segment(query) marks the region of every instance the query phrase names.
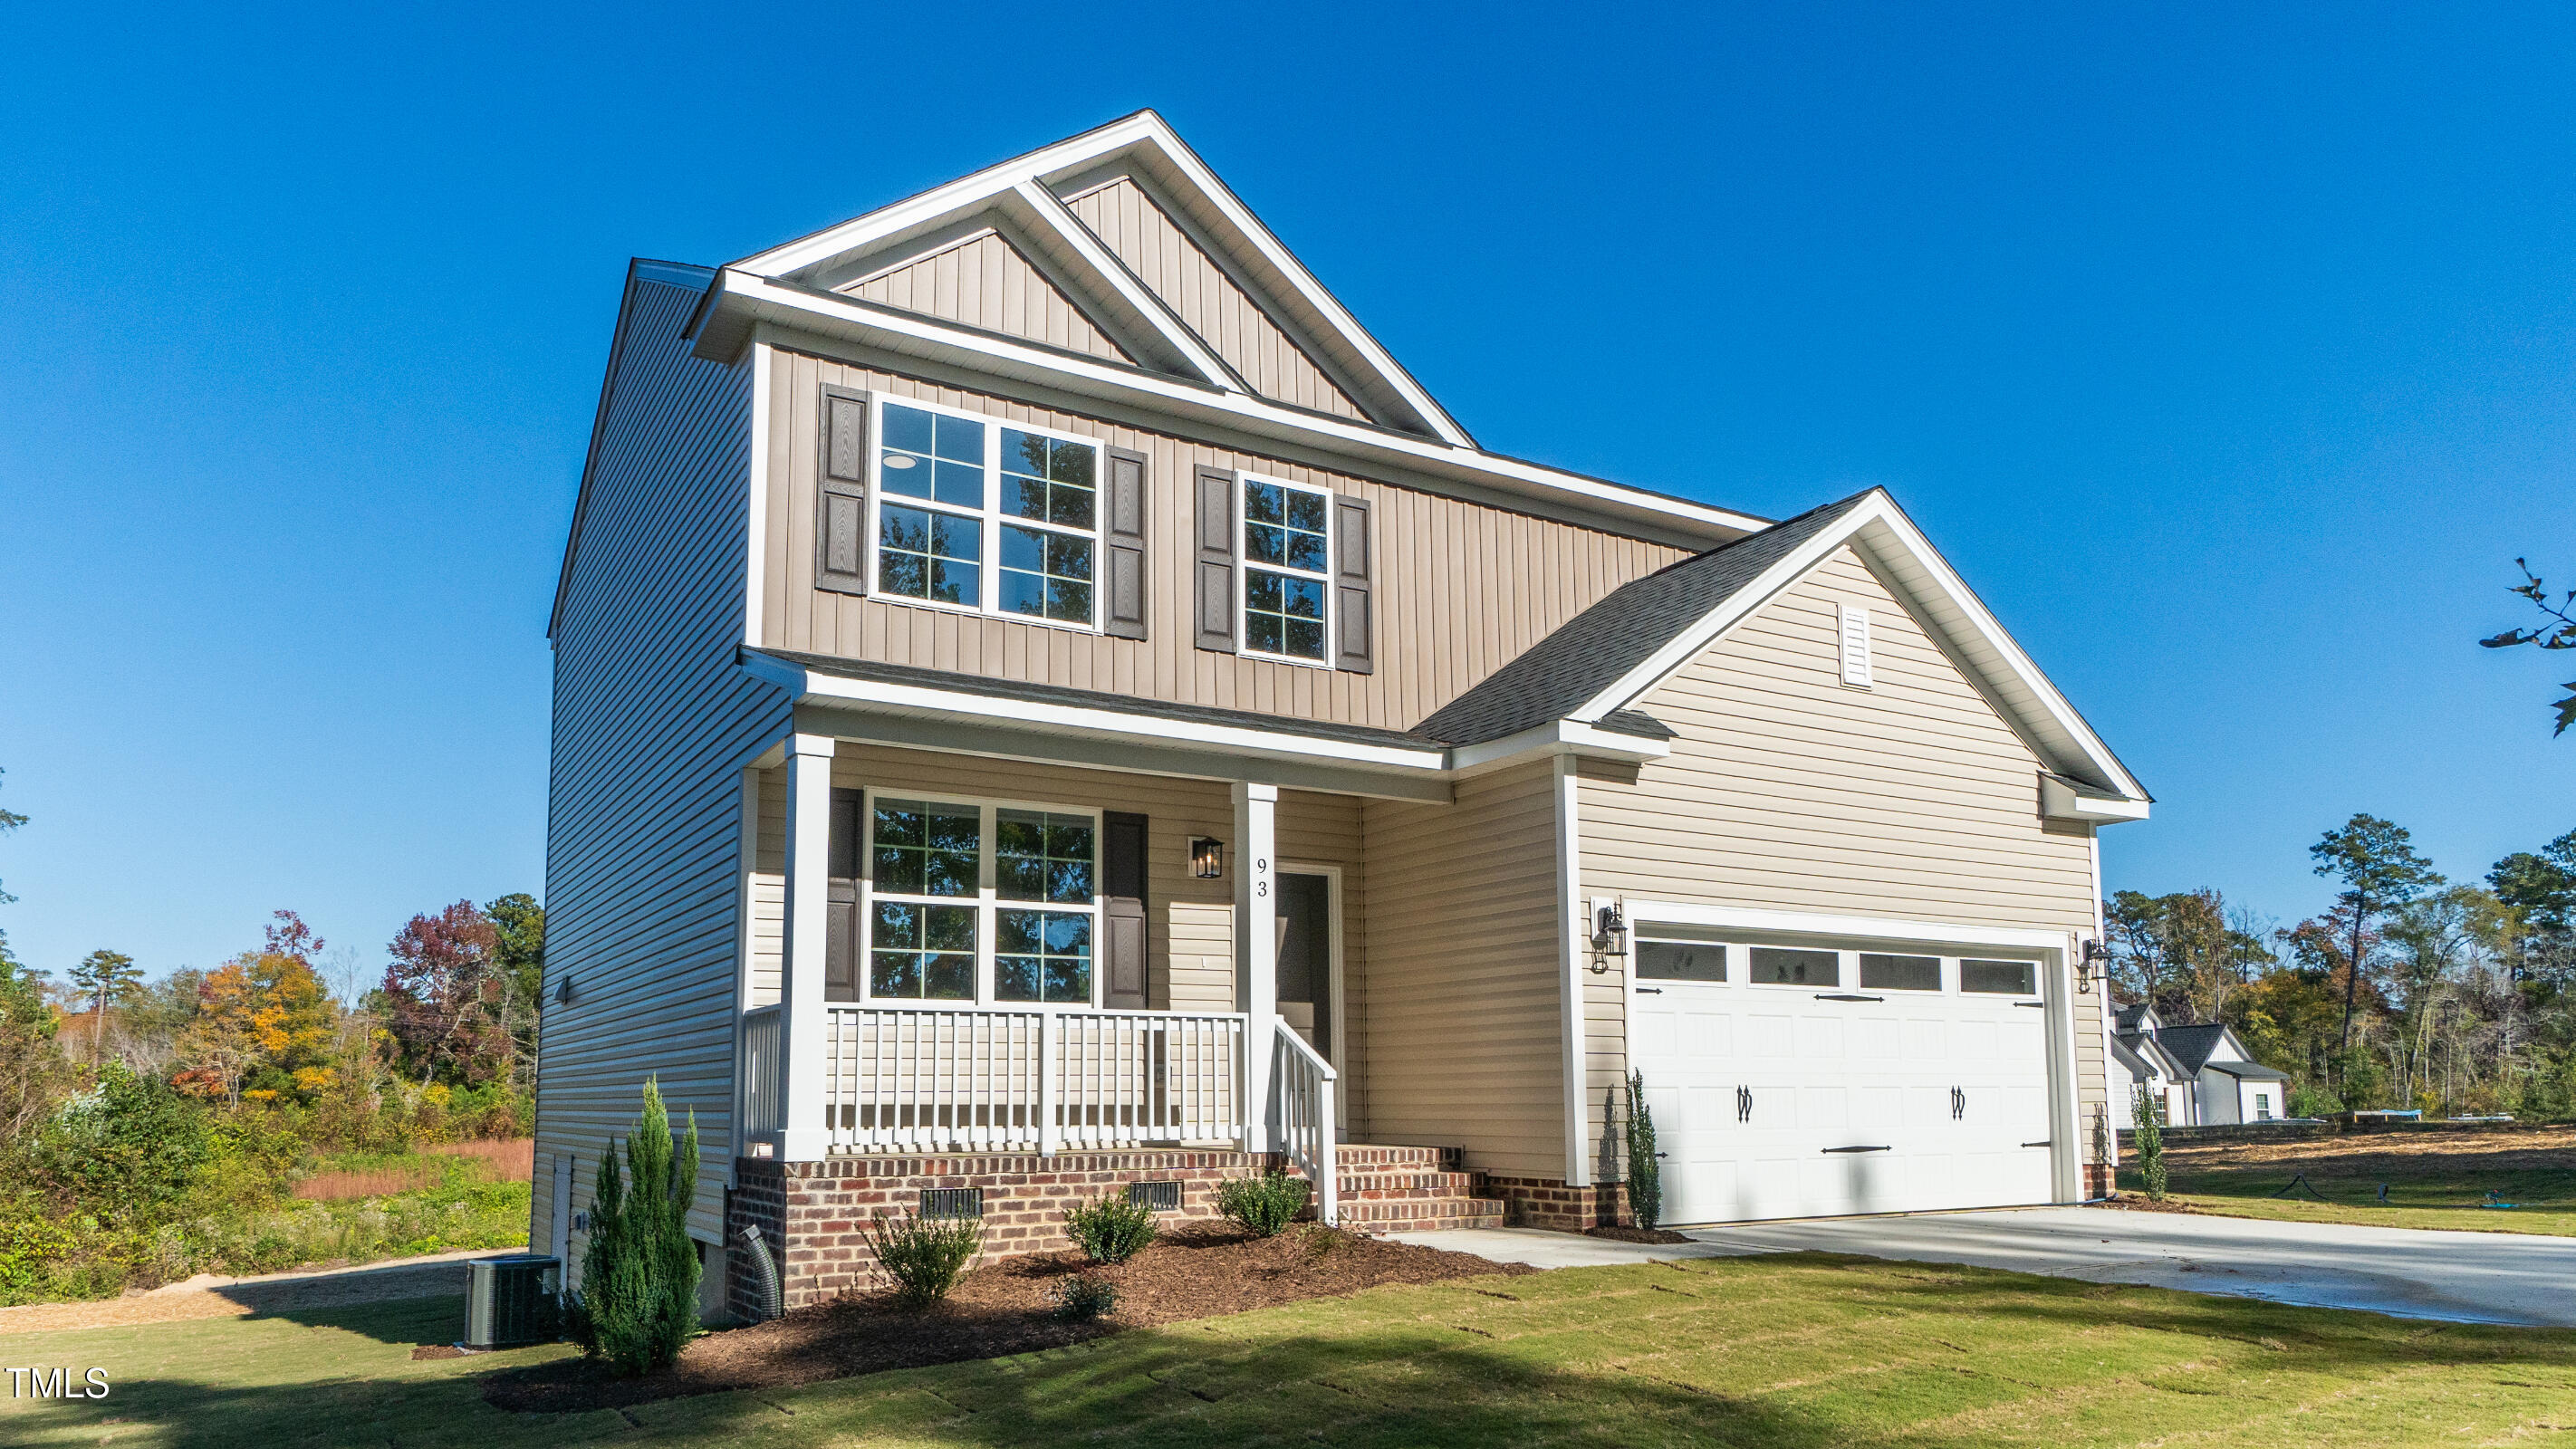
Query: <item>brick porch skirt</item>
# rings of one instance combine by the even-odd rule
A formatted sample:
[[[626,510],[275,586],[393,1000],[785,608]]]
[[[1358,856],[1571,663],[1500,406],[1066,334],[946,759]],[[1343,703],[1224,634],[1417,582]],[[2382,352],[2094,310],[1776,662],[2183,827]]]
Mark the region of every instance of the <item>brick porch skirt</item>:
[[[2083,1195],[2089,1199],[2110,1196],[2114,1186],[2114,1169],[2106,1164],[2087,1162],[2083,1169]]]
[[[812,1161],[737,1158],[737,1185],[727,1199],[727,1304],[738,1319],[758,1318],[762,1287],[749,1253],[740,1249],[742,1229],[757,1225],[779,1267],[783,1307],[790,1310],[827,1299],[849,1289],[881,1285],[864,1230],[873,1213],[919,1209],[924,1190],[981,1188],[985,1236],[984,1261],[1071,1247],[1062,1227],[1066,1208],[1124,1190],[1138,1180],[1179,1182],[1181,1210],[1160,1215],[1163,1222],[1213,1219],[1218,1182],[1260,1173],[1280,1161],[1273,1155],[1217,1150],[1132,1150],[1094,1153],[884,1156],[850,1155]]]
[[[1568,1187],[1562,1179],[1501,1176],[1484,1174],[1485,1196],[1504,1201],[1510,1225],[1578,1232],[1598,1226],[1635,1226],[1623,1183],[1607,1183],[1584,1187]]]

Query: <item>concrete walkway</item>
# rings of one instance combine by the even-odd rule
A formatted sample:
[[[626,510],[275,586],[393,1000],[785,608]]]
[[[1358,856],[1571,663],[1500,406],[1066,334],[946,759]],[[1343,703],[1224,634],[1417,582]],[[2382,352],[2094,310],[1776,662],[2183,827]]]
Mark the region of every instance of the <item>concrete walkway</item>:
[[[2288,1223],[2222,1217],[2078,1208],[2034,1208],[1985,1212],[1791,1221],[1691,1230],[1692,1245],[1655,1247],[1531,1230],[1472,1230],[1405,1236],[1401,1239],[1544,1268],[1787,1251],[1817,1251],[1965,1265],[2442,1320],[2576,1327],[2576,1238]]]

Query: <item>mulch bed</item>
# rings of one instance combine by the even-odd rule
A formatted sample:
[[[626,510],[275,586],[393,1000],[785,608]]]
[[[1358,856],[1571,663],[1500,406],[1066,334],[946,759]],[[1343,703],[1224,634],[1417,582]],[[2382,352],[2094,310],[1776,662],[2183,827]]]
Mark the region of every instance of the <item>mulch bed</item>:
[[[1120,1302],[1112,1318],[1070,1323],[1052,1316],[1049,1289],[1089,1266],[1078,1251],[1010,1258],[972,1271],[942,1304],[918,1313],[898,1307],[889,1292],[850,1293],[763,1324],[709,1334],[690,1345],[670,1371],[644,1379],[619,1379],[586,1359],[564,1359],[490,1375],[482,1381],[486,1401],[512,1411],[577,1412],[706,1393],[793,1385],[895,1369],[1027,1353],[1077,1343],[1135,1327],[1235,1313],[1382,1286],[1534,1271],[1465,1254],[1302,1226],[1263,1240],[1226,1224],[1195,1224],[1173,1229],[1127,1264],[1090,1270],[1117,1287]]]
[[[2194,1215],[2209,1215],[2202,1209],[2178,1200],[2170,1199],[2159,1201],[2136,1193],[2122,1193],[2115,1196],[2090,1202],[2087,1206],[2129,1211]]]
[[[1586,1235],[1632,1243],[1659,1245],[1685,1244],[1696,1241],[1681,1233],[1662,1229],[1609,1226],[1597,1226],[1586,1231]]]

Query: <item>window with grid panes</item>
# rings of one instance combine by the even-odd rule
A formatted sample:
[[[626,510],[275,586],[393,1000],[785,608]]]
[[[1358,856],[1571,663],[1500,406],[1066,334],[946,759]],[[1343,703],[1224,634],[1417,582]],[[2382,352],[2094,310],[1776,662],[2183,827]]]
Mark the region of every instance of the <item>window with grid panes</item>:
[[[1326,600],[1330,569],[1329,496],[1322,491],[1288,483],[1246,477],[1243,481],[1243,639],[1247,651],[1321,662],[1327,658]]]
[[[876,547],[878,590],[885,595],[1080,626],[1094,624],[1100,447],[1098,443],[887,400],[881,404]]]
[[[1088,1002],[1092,999],[1093,899],[1097,832],[1092,817],[1004,808],[996,812],[995,895],[1002,904],[996,912],[994,994],[999,1001]],[[1053,910],[1016,906],[1018,902],[1054,904],[1073,908]]]
[[[870,994],[875,997],[974,1000],[976,991],[982,813],[975,807],[880,799],[871,817],[872,890],[869,929]]]

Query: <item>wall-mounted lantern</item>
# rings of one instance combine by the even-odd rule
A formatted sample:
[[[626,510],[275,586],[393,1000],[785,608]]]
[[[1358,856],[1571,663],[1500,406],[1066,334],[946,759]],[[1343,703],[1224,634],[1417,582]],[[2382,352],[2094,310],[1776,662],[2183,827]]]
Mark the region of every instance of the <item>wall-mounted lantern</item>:
[[[2089,939],[2084,942],[2076,973],[2076,982],[2079,993],[2090,994],[2098,971],[2106,971],[2113,955],[2106,944],[2098,939]]]
[[[1596,913],[1591,943],[1593,958],[1592,969],[1595,974],[1606,974],[1613,959],[1624,959],[1627,953],[1628,926],[1618,902],[1601,905]]]
[[[1192,875],[1203,880],[1220,878],[1222,871],[1222,842],[1215,837],[1197,836],[1190,839],[1189,844]]]

